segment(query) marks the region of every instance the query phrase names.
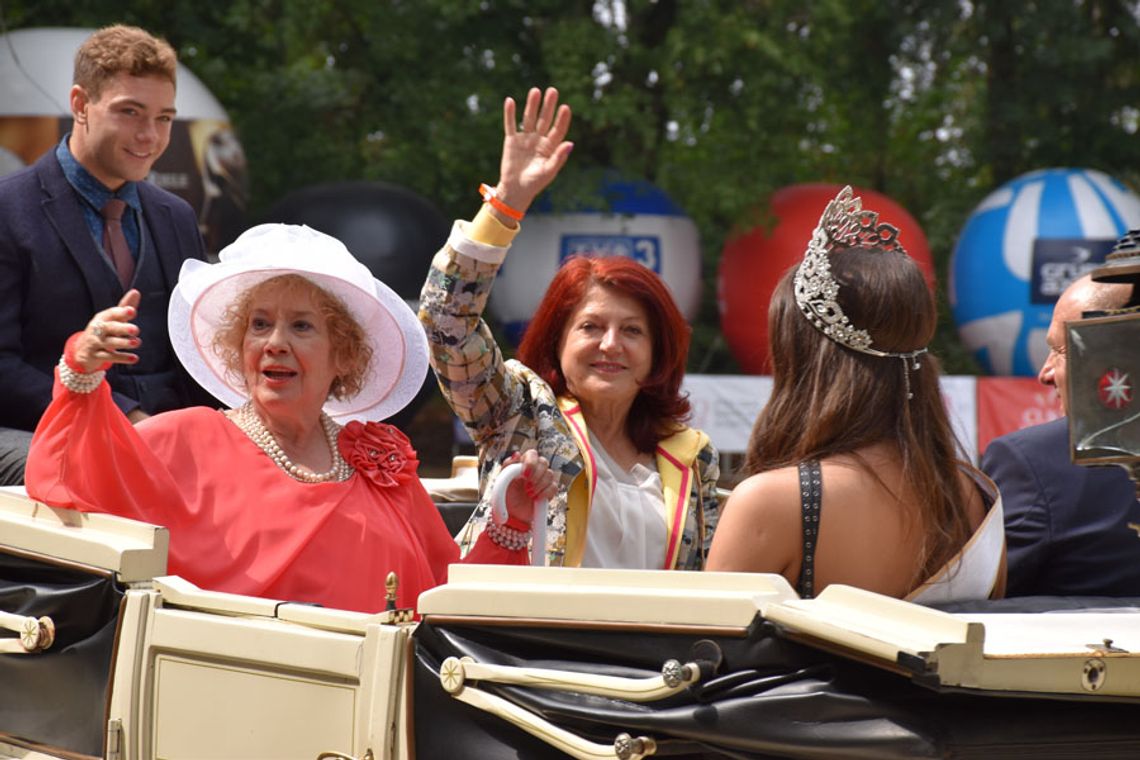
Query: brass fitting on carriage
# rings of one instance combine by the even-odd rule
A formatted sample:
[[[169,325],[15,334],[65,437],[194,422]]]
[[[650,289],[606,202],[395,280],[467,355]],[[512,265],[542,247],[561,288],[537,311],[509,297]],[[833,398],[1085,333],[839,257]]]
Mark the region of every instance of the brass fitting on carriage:
[[[0,612],[0,628],[12,631],[18,635],[16,639],[0,638],[0,654],[37,654],[47,649],[54,643],[55,627],[51,618],[24,616]]]
[[[398,578],[396,572],[389,572],[385,581],[386,595],[386,603],[385,610],[379,614],[381,623],[392,625],[410,625],[414,623],[414,608],[399,608],[397,604]]]

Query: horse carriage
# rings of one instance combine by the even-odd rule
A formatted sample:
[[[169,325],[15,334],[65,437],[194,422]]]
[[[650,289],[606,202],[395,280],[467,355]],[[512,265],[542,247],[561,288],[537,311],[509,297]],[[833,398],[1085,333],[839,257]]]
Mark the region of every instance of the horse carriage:
[[[782,576],[454,565],[447,584],[421,595],[417,612],[392,609],[373,615],[203,590],[166,573],[167,530],[117,517],[50,508],[13,493],[0,494],[0,758],[34,759],[251,758],[635,758],[659,756],[704,758],[1135,757],[1140,753],[1140,611],[1125,600],[1026,599],[958,606],[953,612],[930,609],[848,587],[831,586],[813,600],[799,600]]]

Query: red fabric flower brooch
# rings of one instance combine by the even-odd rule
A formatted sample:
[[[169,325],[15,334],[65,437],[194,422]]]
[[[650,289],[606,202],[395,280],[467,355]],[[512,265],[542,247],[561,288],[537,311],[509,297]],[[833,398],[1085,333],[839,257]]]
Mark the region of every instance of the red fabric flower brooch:
[[[345,425],[338,438],[338,448],[344,460],[362,475],[382,487],[396,486],[414,476],[419,465],[417,456],[408,438],[396,427],[385,423],[351,421]]]

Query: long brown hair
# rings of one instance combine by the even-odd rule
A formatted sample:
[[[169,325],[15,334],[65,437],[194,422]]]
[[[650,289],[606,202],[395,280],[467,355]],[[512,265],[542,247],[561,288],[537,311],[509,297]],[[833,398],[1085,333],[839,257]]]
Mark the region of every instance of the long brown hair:
[[[769,347],[773,365],[773,392],[753,427],[744,470],[751,474],[842,454],[852,454],[881,484],[881,480],[856,453],[872,444],[893,443],[900,454],[904,480],[916,501],[909,516],[918,518],[926,535],[916,583],[935,573],[961,548],[973,531],[964,504],[959,472],[961,450],[952,430],[940,391],[938,361],[928,353],[911,360],[867,355],[842,346],[821,333],[801,313],[794,297],[794,268],[782,276],[769,305]],[[837,301],[851,323],[871,334],[874,349],[889,352],[911,352],[925,347],[934,335],[937,318],[935,301],[918,266],[906,253],[869,248],[838,249],[830,255],[831,273],[840,286]]]

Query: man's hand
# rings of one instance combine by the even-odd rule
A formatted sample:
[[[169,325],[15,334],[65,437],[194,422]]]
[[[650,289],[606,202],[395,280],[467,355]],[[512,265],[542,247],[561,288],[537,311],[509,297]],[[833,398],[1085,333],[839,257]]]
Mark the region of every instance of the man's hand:
[[[133,426],[150,417],[150,415],[145,412],[140,408],[137,408],[126,414],[128,420]]]

